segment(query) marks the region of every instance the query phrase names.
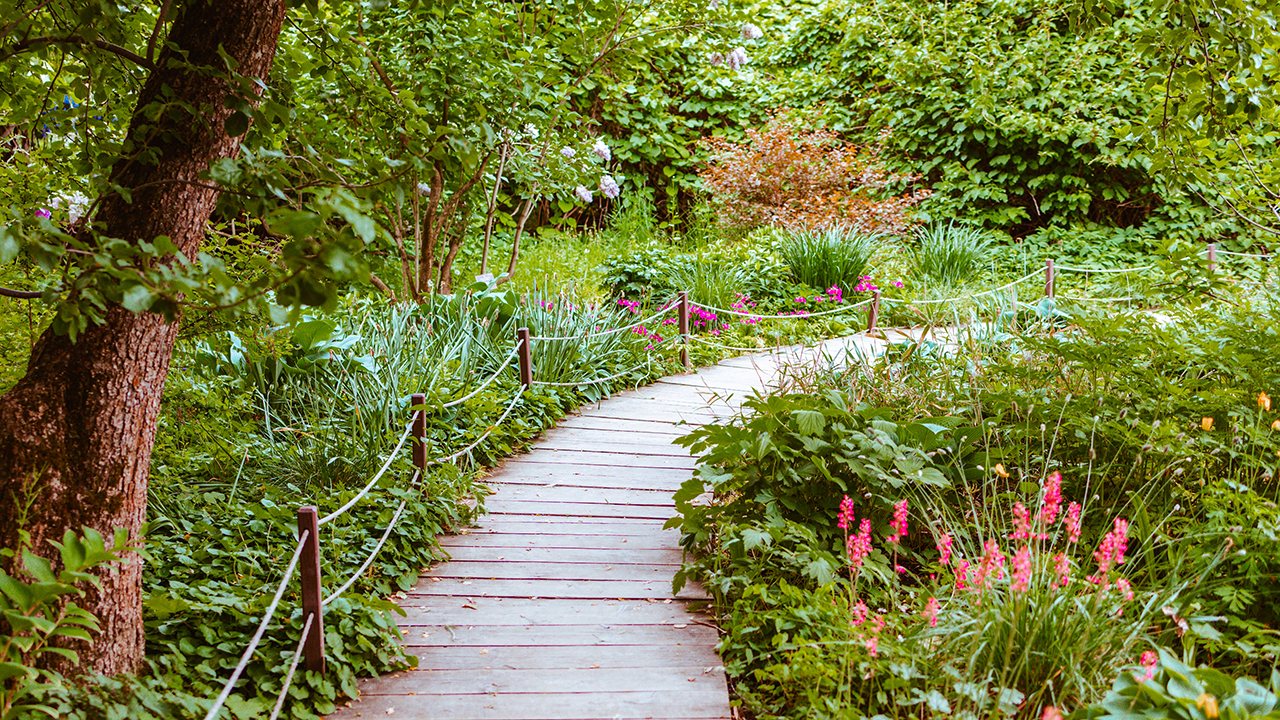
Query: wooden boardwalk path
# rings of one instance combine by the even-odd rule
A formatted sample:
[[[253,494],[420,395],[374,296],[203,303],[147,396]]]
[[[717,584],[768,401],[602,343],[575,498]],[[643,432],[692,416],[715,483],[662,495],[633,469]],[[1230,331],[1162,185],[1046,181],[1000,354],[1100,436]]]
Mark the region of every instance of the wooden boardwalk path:
[[[487,480],[496,493],[486,501],[488,513],[472,531],[440,539],[452,559],[429,569],[401,603],[408,617],[398,618],[409,652],[419,657],[419,668],[360,682],[361,699],[329,716],[334,720],[380,717],[420,720],[590,720],[655,718],[689,720],[731,717],[725,674],[714,649],[719,631],[702,611],[707,599],[700,588],[687,586],[675,597],[670,582],[681,561],[677,531],[661,529],[674,512],[672,494],[691,474],[696,461],[672,441],[694,426],[732,415],[741,397],[768,384],[778,368],[774,355],[736,357],[693,374],[671,377],[587,407],[544,434],[526,454],[512,457]]]

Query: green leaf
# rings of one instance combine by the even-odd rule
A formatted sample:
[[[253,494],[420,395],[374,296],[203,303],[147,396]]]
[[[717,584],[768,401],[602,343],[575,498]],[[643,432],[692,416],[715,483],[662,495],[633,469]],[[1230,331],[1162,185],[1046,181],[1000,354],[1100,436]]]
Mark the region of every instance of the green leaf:
[[[224,128],[228,136],[233,137],[238,137],[243,135],[247,132],[250,122],[250,117],[240,110],[236,110],[228,117],[224,123]]]

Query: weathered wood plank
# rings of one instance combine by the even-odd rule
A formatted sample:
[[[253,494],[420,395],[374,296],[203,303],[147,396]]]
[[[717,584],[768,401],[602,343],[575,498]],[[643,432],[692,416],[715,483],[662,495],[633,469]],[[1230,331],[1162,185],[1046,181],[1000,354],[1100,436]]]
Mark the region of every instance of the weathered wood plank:
[[[436,596],[593,599],[661,599],[674,598],[696,600],[707,597],[700,587],[688,585],[676,597],[671,594],[670,580],[641,581],[575,580],[533,580],[511,579],[472,581],[459,578],[444,578],[439,582],[421,583],[409,592],[408,596]]]
[[[596,431],[593,436],[565,437],[561,436],[545,439],[531,445],[531,451],[567,452],[565,451],[603,453],[612,454],[617,453],[643,455],[672,455],[684,457],[690,457],[689,450],[672,443],[658,440],[643,442],[629,442],[617,437],[617,434],[609,431]]]
[[[515,547],[505,550],[491,546],[454,546],[447,549],[451,561],[465,561],[499,563],[508,562],[592,563],[617,565],[630,564],[649,566],[679,566],[683,558],[682,552],[678,549],[668,547],[656,549],[632,548],[625,547],[618,549],[541,547]]]
[[[669,646],[685,644],[715,645],[719,637],[716,629],[700,623],[686,622],[675,624],[636,625],[621,624],[609,625],[532,625],[518,626],[498,625],[488,626],[478,625],[422,626],[405,633],[404,644],[411,653],[414,648],[432,646],[463,646],[480,648],[499,646],[541,647],[546,646],[646,645]]]
[[[674,504],[672,491],[660,490],[616,488],[600,488],[573,486],[555,486],[499,483],[487,482],[496,494],[485,502],[490,506],[496,499],[550,502],[573,502],[661,506],[668,507]]]
[[[721,662],[711,646],[691,645],[686,644],[677,646],[629,646],[609,645],[593,646],[585,651],[580,647],[498,647],[484,648],[462,647],[416,647],[412,654],[418,656],[420,668],[476,669],[499,668],[590,668],[594,666],[605,668],[662,668],[671,665],[701,665],[705,667],[720,666]]]
[[[457,549],[483,548],[535,549],[593,549],[605,552],[630,549],[643,550],[669,550],[675,546],[675,537],[669,532],[660,534],[620,536],[604,535],[487,533],[444,536],[440,538],[440,545],[452,554]]]
[[[674,516],[674,510],[668,506],[592,503],[556,502],[507,498],[491,498],[486,501],[486,508],[491,515],[518,515],[614,518],[639,518],[665,520]]]
[[[597,416],[569,415],[558,424],[556,428],[605,430],[629,434],[679,436],[689,433],[689,428],[675,426],[671,419],[647,420],[634,420],[623,418],[602,417]]]
[[[602,523],[599,518],[581,518],[577,519],[533,516],[491,516],[483,519],[483,525],[469,531],[469,534],[546,535],[601,535],[622,537],[639,536],[648,538],[669,537],[674,544],[678,539],[679,533],[678,529],[663,530],[663,522],[654,520],[634,520],[620,519]]]
[[[359,706],[364,718],[383,717],[393,713],[395,720],[599,720],[606,718],[621,720],[709,720],[731,717],[723,686],[708,681],[702,685],[690,683],[691,688],[679,693],[655,691],[633,692],[602,692],[525,694],[413,696],[403,695],[387,695],[371,696]],[[353,709],[343,709],[329,717],[335,720],[345,720],[358,717]]]
[[[526,460],[530,455],[515,456],[509,459],[504,466],[510,468],[517,467],[524,462],[532,461],[544,465],[584,465],[594,467],[609,467],[642,469],[693,469],[697,464],[698,460],[687,456],[616,454],[566,451],[539,453],[536,460]]]
[[[454,560],[436,565],[425,572],[423,578],[457,578],[479,580],[496,579],[545,580],[624,580],[641,581],[670,580],[675,569],[667,564],[654,566],[616,563],[565,563],[529,561],[525,562],[499,562]]]
[[[710,621],[706,615],[689,611],[687,607],[697,604],[684,602],[596,600],[592,601],[558,599],[418,597],[414,601],[400,603],[407,615],[397,618],[397,623],[409,633],[416,626],[469,625],[511,625],[515,626],[579,624],[679,624]]]
[[[369,683],[360,689],[372,695],[407,695],[412,692],[418,695],[516,693],[527,694],[555,692],[576,693],[591,692],[606,688],[611,692],[639,692],[643,691],[684,692],[695,682],[724,682],[723,671],[715,666],[670,666],[655,672],[637,672],[633,669],[606,668],[558,669],[518,669],[496,668],[485,670],[417,670],[400,673],[398,677],[382,683]]]

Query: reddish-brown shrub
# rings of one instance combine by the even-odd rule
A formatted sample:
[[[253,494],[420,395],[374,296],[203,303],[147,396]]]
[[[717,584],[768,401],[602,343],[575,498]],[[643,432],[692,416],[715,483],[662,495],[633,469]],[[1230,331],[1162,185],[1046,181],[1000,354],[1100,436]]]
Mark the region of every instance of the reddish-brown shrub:
[[[775,112],[763,129],[747,129],[745,142],[735,143],[722,138],[704,138],[703,143],[710,151],[711,161],[700,174],[720,212],[721,222],[734,227],[778,226],[789,229],[814,228],[841,225],[868,232],[902,233],[909,222],[905,211],[928,194],[927,190],[883,198],[885,187],[915,181],[919,176],[890,173],[884,164],[882,142],[861,146],[846,142],[830,129],[805,127],[800,119],[786,110]]]

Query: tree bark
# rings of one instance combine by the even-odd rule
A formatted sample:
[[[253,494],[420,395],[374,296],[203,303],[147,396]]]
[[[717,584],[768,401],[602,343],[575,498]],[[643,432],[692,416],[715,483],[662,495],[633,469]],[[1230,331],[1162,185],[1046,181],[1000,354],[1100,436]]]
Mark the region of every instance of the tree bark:
[[[64,530],[89,526],[109,536],[115,528],[127,528],[136,539],[145,516],[147,483],[161,397],[178,326],[150,313],[135,314],[117,306],[106,309],[104,324],[89,328],[76,342],[47,329],[33,349],[25,377],[0,399],[0,517],[12,519],[23,482],[35,472],[40,478],[28,527],[35,552],[52,555],[47,539],[61,539]],[[130,133],[135,152],[112,167],[113,182],[134,190],[131,203],[116,195],[102,198],[96,218],[106,236],[138,242],[168,235],[187,257],[195,257],[219,191],[193,183],[214,161],[238,155],[240,140],[227,135],[223,124],[232,111],[224,105],[227,83],[192,68],[225,68],[219,48],[238,63],[235,72],[265,81],[272,63],[286,8],[284,0],[189,0],[178,15],[167,39],[187,55],[185,60],[166,45],[139,96]],[[102,586],[81,603],[98,617],[104,630],[91,647],[77,642],[68,646],[80,653],[79,671],[113,674],[135,670],[143,656],[141,563],[135,558],[102,571]],[[195,114],[183,117],[169,109],[153,121],[143,117],[144,108],[171,93],[170,109],[184,102]],[[0,543],[14,548],[18,530],[8,523],[0,529]]]

